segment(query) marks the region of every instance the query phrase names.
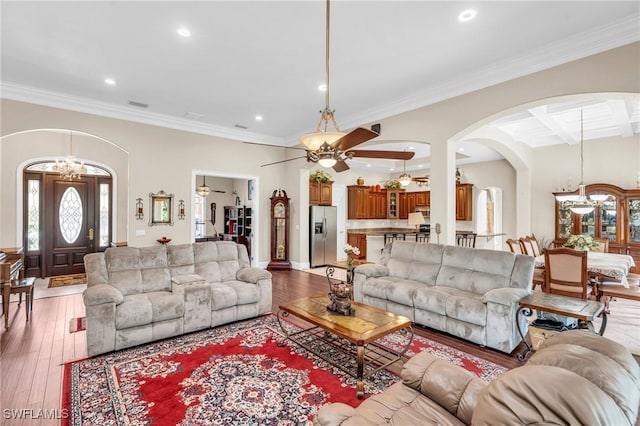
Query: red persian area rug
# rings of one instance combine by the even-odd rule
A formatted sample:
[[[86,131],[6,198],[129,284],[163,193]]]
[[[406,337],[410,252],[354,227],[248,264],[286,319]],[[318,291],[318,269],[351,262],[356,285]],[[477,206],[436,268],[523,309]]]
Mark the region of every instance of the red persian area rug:
[[[143,424],[166,425],[254,424],[309,424],[319,406],[332,402],[343,402],[356,407],[361,401],[356,398],[355,379],[302,348],[283,339],[275,315],[269,315],[140,346],[66,364],[63,387],[63,408],[68,410],[69,418],[62,421],[62,425],[112,425]],[[488,381],[502,374],[507,369],[421,337],[415,336],[408,355],[421,351],[428,351],[463,366]],[[400,378],[383,368],[365,380],[365,396],[381,392]],[[406,335],[395,333],[380,342],[395,350],[404,346]]]

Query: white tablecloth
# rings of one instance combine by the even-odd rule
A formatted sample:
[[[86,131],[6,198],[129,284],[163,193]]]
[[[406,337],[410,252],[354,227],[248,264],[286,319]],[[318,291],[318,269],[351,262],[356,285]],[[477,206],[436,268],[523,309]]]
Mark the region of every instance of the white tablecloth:
[[[602,275],[610,277],[621,282],[627,289],[629,286],[627,276],[631,268],[635,266],[633,258],[629,255],[625,255],[609,253],[593,252],[589,251],[587,258],[587,269],[589,272],[598,273]],[[544,267],[545,263],[544,254],[535,258],[535,267]]]

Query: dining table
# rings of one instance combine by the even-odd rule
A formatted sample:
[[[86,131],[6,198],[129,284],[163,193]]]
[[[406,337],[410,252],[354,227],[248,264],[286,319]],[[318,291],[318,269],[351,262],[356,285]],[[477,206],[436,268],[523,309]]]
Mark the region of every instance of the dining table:
[[[629,283],[627,277],[631,268],[635,267],[635,263],[633,257],[625,254],[605,253],[588,251],[587,258],[587,271],[589,275],[597,277],[608,277],[620,282],[625,288],[629,288]],[[535,267],[544,268],[545,264],[545,259],[544,255],[535,257]]]

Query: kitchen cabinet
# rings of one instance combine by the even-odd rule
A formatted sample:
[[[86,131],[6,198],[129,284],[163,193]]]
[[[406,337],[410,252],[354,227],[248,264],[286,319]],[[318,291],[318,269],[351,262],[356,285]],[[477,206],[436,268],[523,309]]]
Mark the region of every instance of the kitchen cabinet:
[[[365,186],[352,185],[347,187],[347,196],[348,200],[347,217],[349,219],[369,219],[369,187]]]
[[[323,182],[318,182],[314,180],[309,180],[309,205],[325,205],[329,206],[332,205],[332,187],[333,181]]]
[[[387,200],[386,211],[387,215],[386,218],[391,219],[399,219],[401,213],[400,208],[401,202],[401,196],[406,204],[406,198],[404,198],[404,189],[390,189],[386,191]]]
[[[473,207],[473,184],[466,183],[468,184],[460,184],[456,185],[456,220],[465,221],[471,221],[473,218],[472,213],[473,215],[472,205]]]
[[[407,193],[400,193],[399,196],[399,215],[399,219],[407,219],[408,217],[407,202]]]
[[[414,193],[416,194],[416,205],[419,206],[429,206],[430,204],[430,192],[428,191],[422,191]]]
[[[354,247],[358,247],[360,251],[360,256],[354,256],[355,259],[366,259],[366,253],[367,247],[366,243],[367,241],[367,237],[365,233],[347,233],[347,243]]]
[[[387,219],[387,196],[386,192],[382,191],[380,192],[370,191],[368,197],[368,219]]]

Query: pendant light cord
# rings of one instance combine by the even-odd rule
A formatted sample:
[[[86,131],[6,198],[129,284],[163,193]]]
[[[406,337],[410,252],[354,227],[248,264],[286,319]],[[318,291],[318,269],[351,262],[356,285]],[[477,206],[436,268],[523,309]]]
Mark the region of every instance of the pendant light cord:
[[[330,83],[330,71],[329,67],[330,57],[330,0],[327,0],[326,5],[326,39],[325,41],[326,45],[325,56],[326,78],[325,106],[325,110],[329,110]]]
[[[584,175],[584,169],[583,148],[584,139],[583,135],[584,131],[583,130],[583,111],[581,108],[581,116],[580,114],[581,126],[580,144],[581,148],[580,150],[581,164],[581,176],[580,185],[584,185],[583,173]]]

